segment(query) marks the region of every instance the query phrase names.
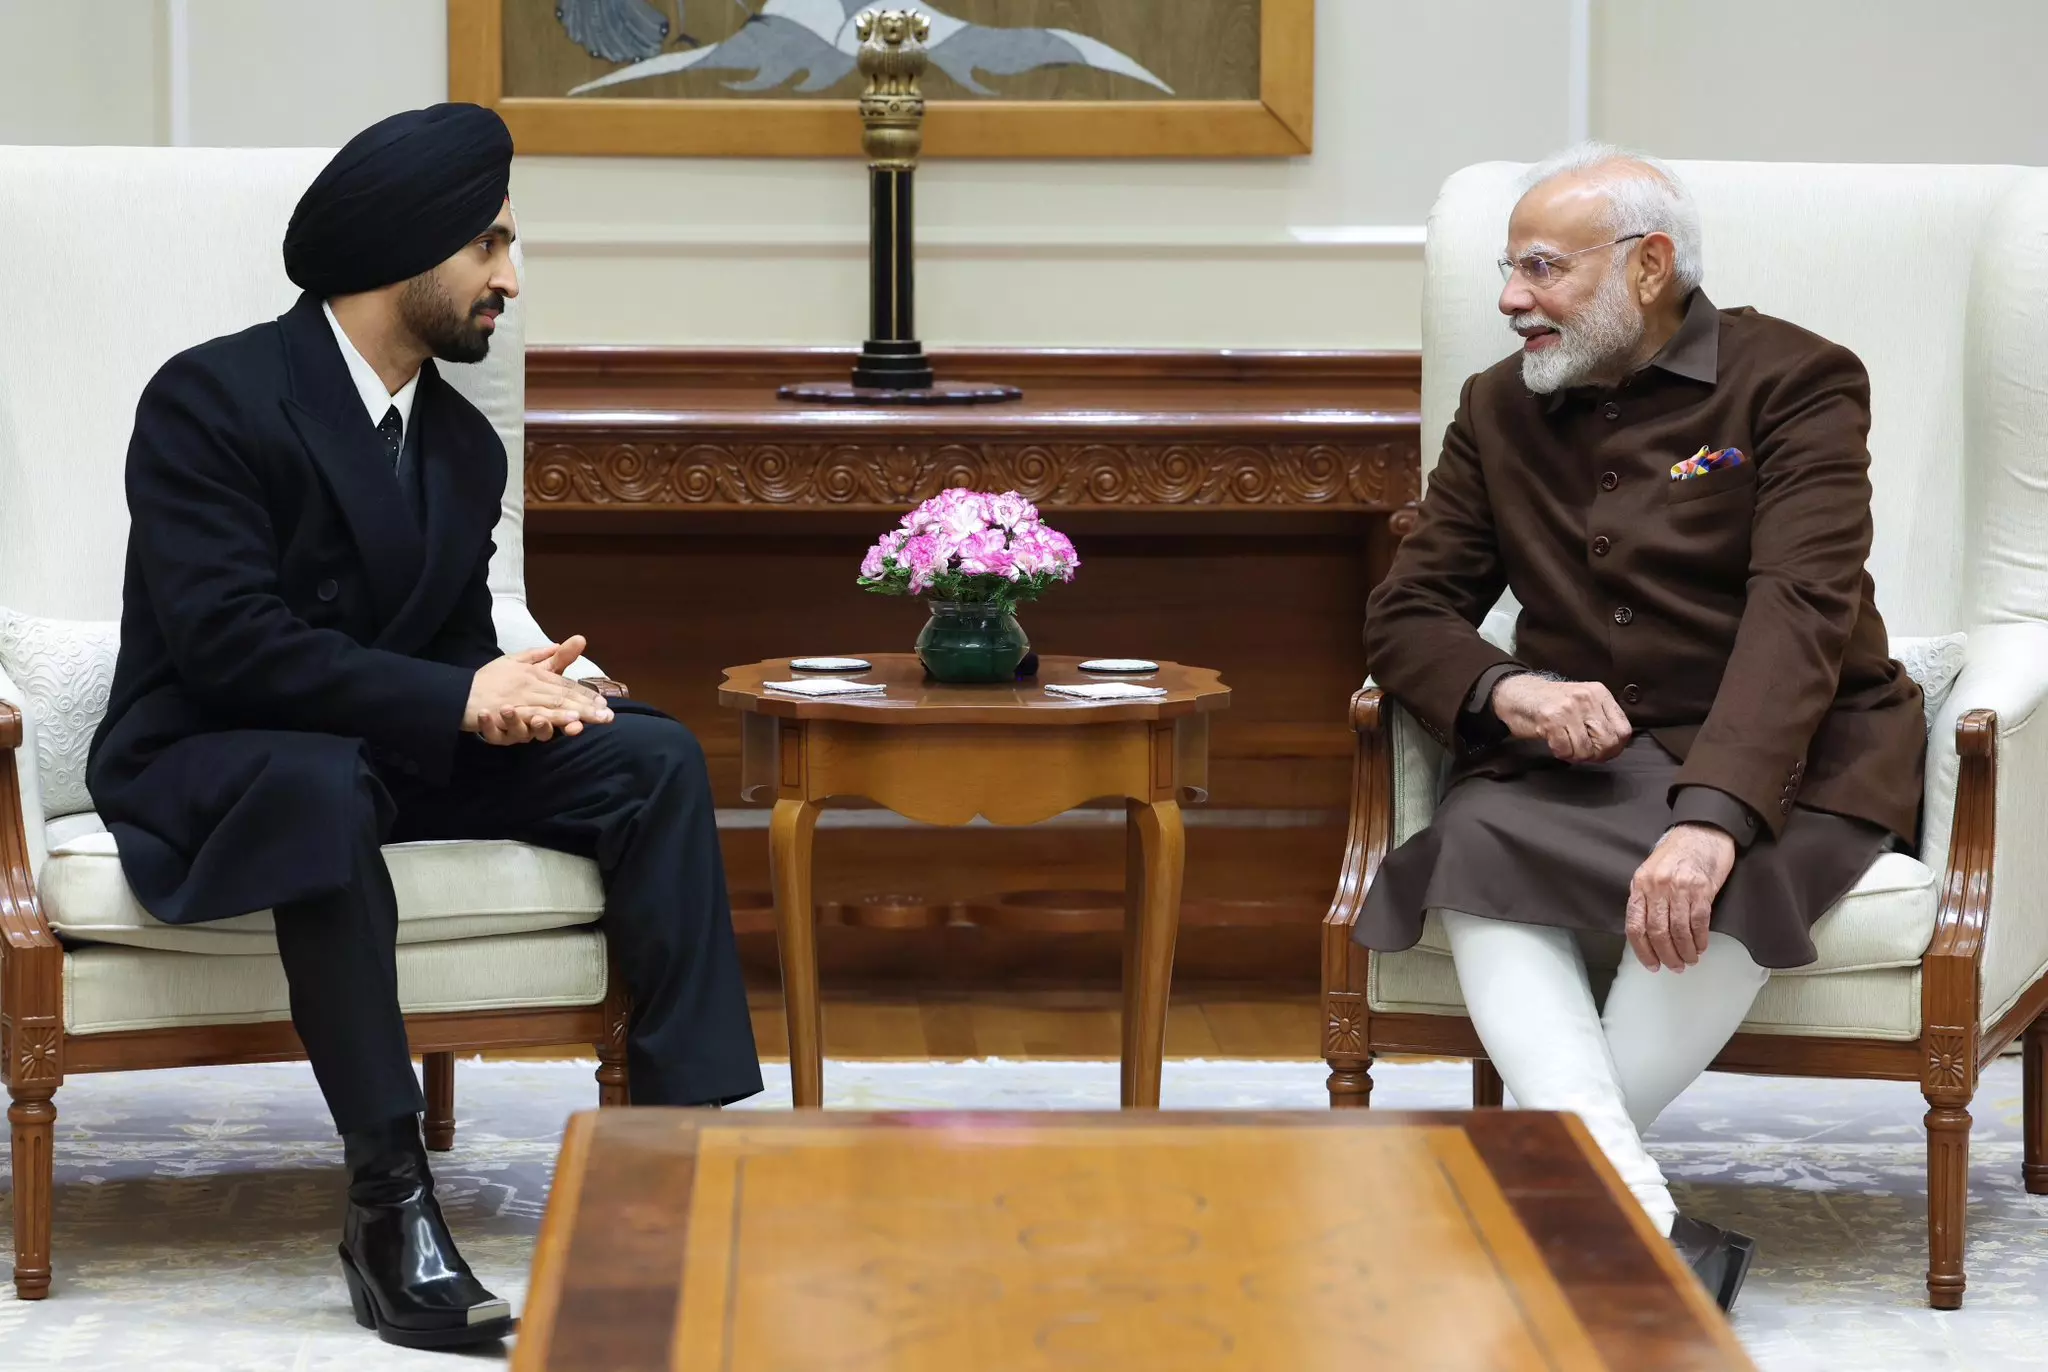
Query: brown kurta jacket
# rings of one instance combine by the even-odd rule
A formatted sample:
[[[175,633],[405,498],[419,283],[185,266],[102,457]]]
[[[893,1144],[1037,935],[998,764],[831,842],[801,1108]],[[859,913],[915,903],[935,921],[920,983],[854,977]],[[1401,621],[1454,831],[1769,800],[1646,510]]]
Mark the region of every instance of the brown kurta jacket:
[[[1921,694],[1890,653],[1865,564],[1871,545],[1868,376],[1851,351],[1752,309],[1718,310],[1696,290],[1680,329],[1653,362],[1619,387],[1532,395],[1513,355],[1467,381],[1413,532],[1369,601],[1365,639],[1372,676],[1457,755],[1454,775],[1511,775],[1529,765],[1512,750],[1471,747],[1458,733],[1460,714],[1481,676],[1510,663],[1607,685],[1638,732],[1648,731],[1683,763],[1673,793],[1698,785],[1739,799],[1775,836],[1796,803],[1873,822],[1910,841],[1916,839],[1925,745]],[[1475,628],[1506,587],[1523,605],[1513,658],[1481,639]],[[1673,480],[1671,465],[1702,450],[1739,449],[1746,461],[1696,478]]]

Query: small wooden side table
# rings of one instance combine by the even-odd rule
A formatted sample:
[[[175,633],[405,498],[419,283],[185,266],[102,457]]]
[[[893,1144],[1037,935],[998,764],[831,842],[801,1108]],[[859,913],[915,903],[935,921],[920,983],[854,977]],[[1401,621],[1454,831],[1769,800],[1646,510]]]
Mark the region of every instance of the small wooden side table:
[[[957,827],[981,816],[1000,826],[1038,823],[1099,798],[1124,798],[1127,812],[1126,928],[1123,979],[1122,1103],[1156,1109],[1184,859],[1181,802],[1206,800],[1209,712],[1226,707],[1230,694],[1214,671],[1164,662],[1146,677],[1112,678],[1081,672],[1076,657],[1042,657],[1036,681],[958,687],[929,682],[913,654],[867,655],[873,670],[845,676],[886,686],[884,695],[821,700],[777,693],[762,683],[800,677],[783,658],[726,670],[719,704],[742,711],[742,794],[748,800],[775,798],[770,827],[770,860],[789,1035],[793,1097],[798,1108],[822,1105],[822,1049],[812,887],[812,843],[821,803],[830,798],[862,797],[919,822]],[[1165,688],[1167,695],[1137,701],[1094,703],[1049,694],[1046,685],[1124,679]]]

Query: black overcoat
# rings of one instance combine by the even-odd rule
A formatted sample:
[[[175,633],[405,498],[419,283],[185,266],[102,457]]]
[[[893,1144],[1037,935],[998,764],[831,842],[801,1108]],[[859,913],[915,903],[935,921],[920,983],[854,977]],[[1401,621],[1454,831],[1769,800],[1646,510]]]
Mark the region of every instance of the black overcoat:
[[[389,816],[379,776],[398,772],[430,785],[447,779],[474,671],[498,654],[486,573],[507,470],[505,449],[488,420],[425,363],[410,418],[421,454],[425,529],[413,517],[316,297],[308,295],[280,318],[172,357],[143,390],[125,472],[130,517],[120,649],[108,712],[94,739],[87,781],[99,813],[116,837],[125,874],[143,905],[161,921],[190,924],[332,893],[348,879],[352,827],[366,788]]]

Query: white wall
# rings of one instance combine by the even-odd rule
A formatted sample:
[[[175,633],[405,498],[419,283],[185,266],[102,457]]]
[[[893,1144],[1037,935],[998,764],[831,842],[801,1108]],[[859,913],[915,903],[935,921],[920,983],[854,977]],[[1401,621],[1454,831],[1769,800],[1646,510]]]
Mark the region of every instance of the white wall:
[[[66,3],[62,0],[0,0],[0,144],[151,144],[166,138],[159,81],[165,10],[159,0],[113,0],[109,3]]]
[[[2048,90],[2040,66],[2048,51],[2048,3],[2038,0],[1609,0],[1599,6],[1596,33],[1595,127],[1675,159],[2048,164]]]
[[[389,113],[446,99],[447,37],[445,0],[153,0],[174,14],[182,9],[189,25],[190,143],[203,146],[331,146]],[[119,0],[125,5],[152,4],[152,0]],[[106,1],[87,0],[86,9]]]
[[[1290,347],[1416,347],[1420,257],[1413,240],[1441,177],[1470,160],[1537,157],[1573,132],[1574,15],[1589,12],[1591,132],[1675,157],[2048,162],[2043,85],[2027,64],[2048,48],[2048,1],[2025,0],[1418,0],[1319,0],[1316,154],[1306,159],[1209,162],[931,162],[921,174],[921,331],[928,343]],[[516,164],[513,189],[529,251],[530,336],[540,342],[847,343],[864,332],[865,179],[857,162],[529,158]],[[336,144],[379,115],[445,98],[445,5],[427,0],[0,0],[0,142],[166,142],[242,145]]]

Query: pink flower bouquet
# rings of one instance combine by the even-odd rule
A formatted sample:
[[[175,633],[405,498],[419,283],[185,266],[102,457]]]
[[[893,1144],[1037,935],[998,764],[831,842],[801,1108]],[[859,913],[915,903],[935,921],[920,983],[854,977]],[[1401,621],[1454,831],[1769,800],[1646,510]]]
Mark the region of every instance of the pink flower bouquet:
[[[1035,505],[1014,491],[997,495],[950,488],[919,506],[868,550],[860,568],[859,585],[880,594],[924,596],[935,601],[987,604],[1005,611],[1036,598],[1056,583],[1070,582],[1081,562],[1070,539],[1045,525]]]

